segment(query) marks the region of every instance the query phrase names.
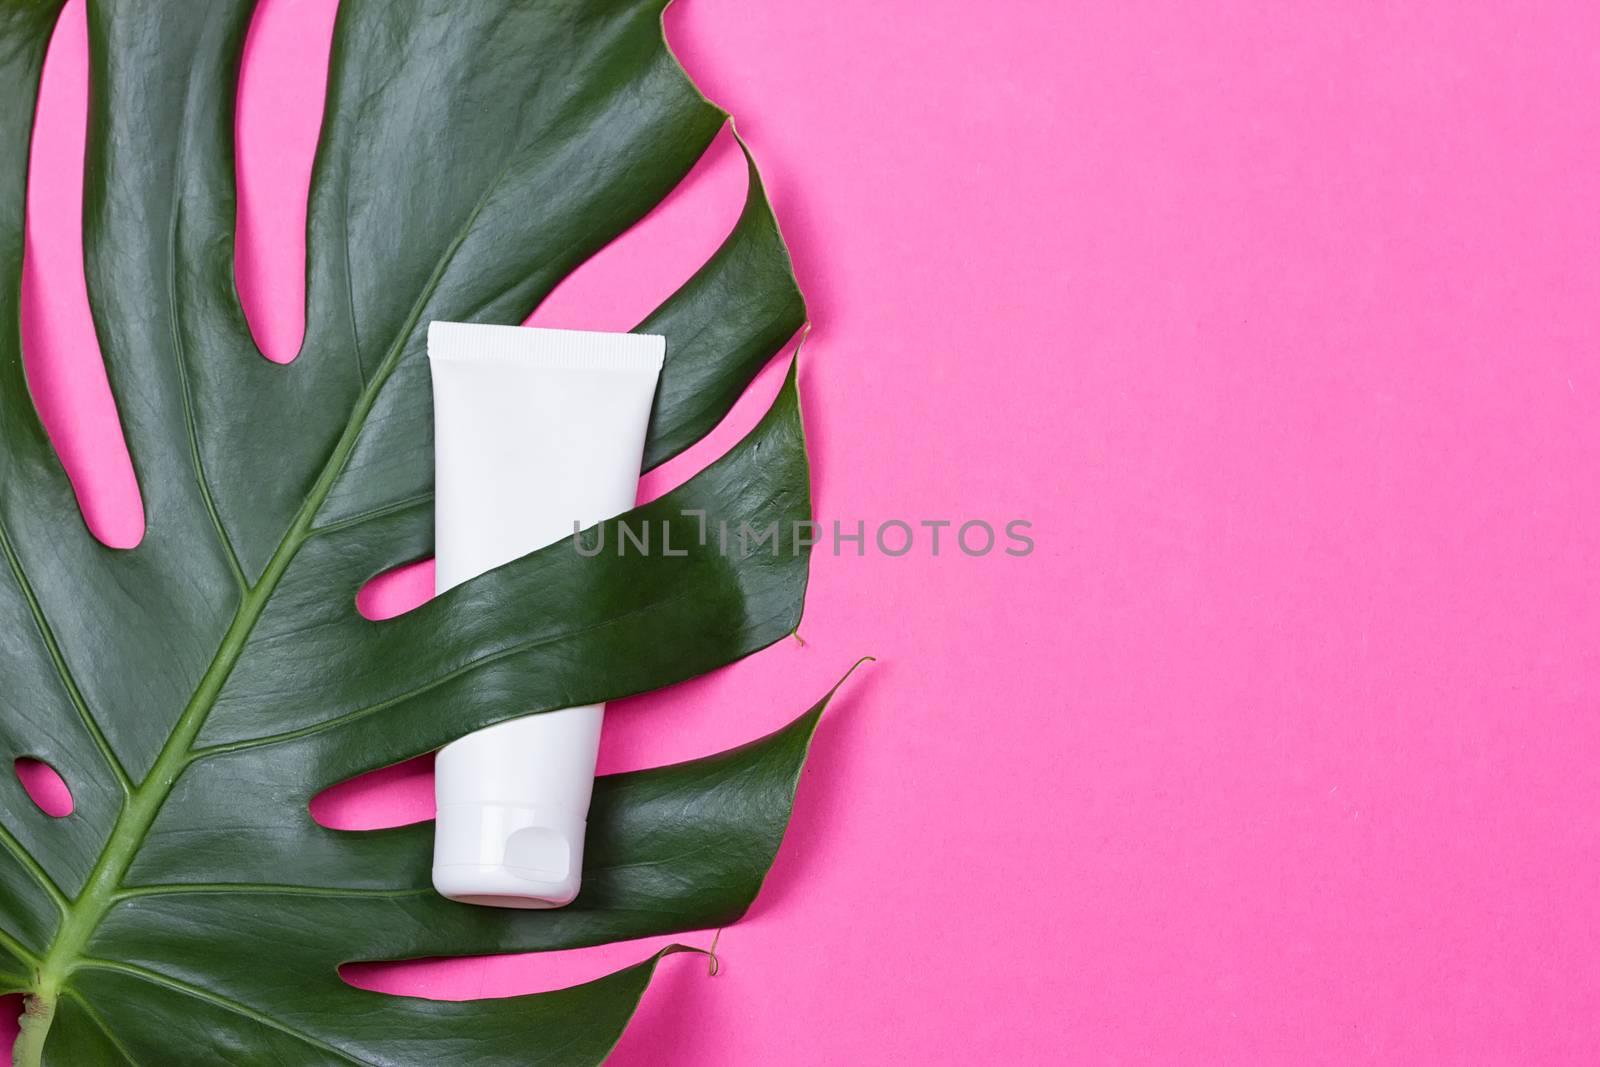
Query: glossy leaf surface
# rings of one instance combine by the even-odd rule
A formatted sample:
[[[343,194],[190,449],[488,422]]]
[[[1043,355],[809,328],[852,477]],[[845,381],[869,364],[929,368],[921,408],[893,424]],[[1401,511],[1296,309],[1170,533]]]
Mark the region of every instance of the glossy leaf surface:
[[[617,522],[668,524],[686,556],[583,556],[564,543],[507,564],[397,619],[371,623],[356,612],[355,593],[373,575],[431,552],[431,419],[423,343],[430,320],[520,322],[564,276],[657,204],[686,173],[727,119],[693,88],[661,38],[661,0],[344,0],[334,35],[326,116],[310,193],[306,340],[293,364],[268,363],[254,344],[233,285],[233,101],[252,0],[100,0],[90,3],[91,103],[85,195],[85,268],[95,323],[146,509],[146,534],[136,549],[110,550],[91,537],[28,393],[18,336],[27,152],[40,69],[59,3],[0,0],[0,745],[57,769],[74,794],[72,815],[51,819],[12,777],[0,778],[0,978],[29,997],[18,1063],[593,1064],[606,1056],[657,961],[566,991],[494,1001],[444,1003],[358,991],[337,977],[340,962],[579,946],[726,924],[748,907],[778,846],[819,706],[778,735],[708,760],[603,779],[597,789],[583,896],[557,912],[504,912],[444,902],[427,886],[431,826],[353,834],[318,827],[306,807],[320,789],[512,716],[626,696],[717,668],[791,633],[802,609],[809,559],[792,532],[810,513],[806,457],[793,373],[763,422],[728,454],[677,490]],[[668,358],[647,447],[649,465],[671,457],[710,429],[802,323],[805,310],[753,164],[746,210],[718,253],[640,326],[668,337]],[[781,532],[777,546],[725,554],[688,511]]]

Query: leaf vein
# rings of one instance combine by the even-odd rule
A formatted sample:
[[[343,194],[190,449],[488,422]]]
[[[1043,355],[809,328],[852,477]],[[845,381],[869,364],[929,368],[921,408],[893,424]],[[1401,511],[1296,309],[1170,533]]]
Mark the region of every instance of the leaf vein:
[[[247,592],[250,586],[235,548],[224,526],[214,500],[204,468],[193,406],[192,390],[186,363],[186,353],[179,316],[177,272],[177,236],[181,214],[181,184],[175,187],[167,253],[167,271],[170,329],[187,441],[196,482],[209,518],[227,558],[230,569],[241,592]],[[188,151],[188,125],[186,121],[179,148],[178,170],[182,172],[182,162]]]
[[[382,1067],[377,1062],[357,1057],[344,1049],[304,1031],[274,1019],[264,1013],[230,997],[214,993],[143,966],[92,957],[82,957],[77,963],[81,967],[111,971],[151,984],[159,986],[249,1019],[264,1027],[275,1030],[313,1047],[337,1056],[346,1062],[361,1067]]]
[[[310,537],[315,537],[330,534],[407,510],[432,501],[434,494],[430,491],[361,512],[312,529]]]
[[[80,1008],[104,1035],[131,1067],[140,1067],[139,1061],[132,1054],[111,1028],[93,1007],[88,999],[76,991],[68,989],[64,992],[77,1002]]]
[[[244,882],[240,883],[179,883],[132,887],[119,892],[117,900],[188,894],[250,894],[321,897],[384,898],[398,898],[431,894],[435,891],[430,887],[402,889],[375,889],[305,886]]]
[[[5,556],[10,570],[28,605],[38,631],[68,698],[102,756],[125,794],[132,792],[132,782],[93,715],[71,670],[42,606],[25,574],[8,533],[0,524],[0,550]]]
[[[504,659],[579,636],[686,598],[689,591],[678,591],[670,596],[652,601],[610,618],[573,630],[566,630],[539,638],[513,644],[470,660],[439,676],[387,699],[302,728],[235,742],[215,745],[192,752],[191,759],[196,760],[216,755],[258,748],[312,736],[342,727],[420,697],[457,679]],[[570,702],[551,705],[551,711]]]
[[[24,848],[7,827],[0,825],[0,842],[29,872],[61,911],[65,913],[69,903],[65,894],[32,855]]]
[[[0,927],[0,944],[7,948],[23,962],[33,965],[36,969],[41,962],[38,956],[17,938],[2,927]]]
[[[341,194],[341,221],[343,248],[345,292],[347,299],[351,340],[360,387],[364,389],[367,384],[366,370],[360,343],[353,285],[352,258],[350,252],[349,223],[349,174],[342,175]]]

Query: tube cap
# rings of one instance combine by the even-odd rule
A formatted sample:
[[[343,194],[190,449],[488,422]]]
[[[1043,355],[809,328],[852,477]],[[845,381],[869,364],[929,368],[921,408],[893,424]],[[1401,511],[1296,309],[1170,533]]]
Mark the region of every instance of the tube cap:
[[[586,819],[583,813],[514,805],[469,803],[442,805],[437,814],[432,878],[435,889],[444,897],[463,903],[504,908],[543,909],[565,906],[576,897],[580,887]]]

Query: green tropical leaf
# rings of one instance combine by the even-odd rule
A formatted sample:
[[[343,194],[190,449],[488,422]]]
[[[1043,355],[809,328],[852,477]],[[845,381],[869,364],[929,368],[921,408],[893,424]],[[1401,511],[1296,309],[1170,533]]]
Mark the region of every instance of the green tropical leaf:
[[[574,947],[721,925],[744,913],[774,857],[820,705],[779,733],[723,756],[599,781],[581,897],[559,912],[502,912],[445,902],[429,889],[430,827],[351,833],[316,825],[306,804],[321,789],[510,716],[623,697],[723,666],[794,631],[803,603],[809,558],[793,524],[809,518],[808,472],[793,371],[762,423],[716,464],[623,521],[670,524],[685,557],[584,557],[564,544],[521,558],[392,621],[363,620],[354,594],[371,576],[431,552],[431,421],[423,346],[429,320],[519,322],[566,274],[661,201],[728,120],[690,84],[661,37],[662,0],[342,0],[333,45],[326,113],[310,196],[306,341],[296,362],[280,367],[260,357],[233,287],[233,98],[254,0],[90,0],[91,112],[85,187],[85,267],[94,319],[145,505],[145,537],[133,550],[110,550],[91,537],[29,396],[20,352],[19,303],[28,143],[41,66],[60,0],[0,0],[0,652],[0,746],[51,764],[72,788],[76,810],[63,820],[44,815],[9,775],[0,784],[0,988],[28,994],[18,1064],[592,1064],[605,1057],[660,958],[571,990],[492,1001],[441,1003],[354,990],[337,976],[342,961]],[[646,451],[653,466],[704,435],[802,324],[805,309],[753,163],[746,209],[717,255],[640,326],[668,337],[668,357]],[[777,548],[742,557],[700,537],[697,512],[781,533]]]

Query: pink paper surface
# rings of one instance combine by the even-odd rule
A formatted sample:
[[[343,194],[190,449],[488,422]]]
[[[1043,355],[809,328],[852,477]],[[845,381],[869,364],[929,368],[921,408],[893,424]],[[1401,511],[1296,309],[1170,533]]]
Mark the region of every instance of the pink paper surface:
[[[807,707],[860,654],[875,654],[826,717],[779,862],[751,917],[721,934],[719,978],[689,956],[668,960],[613,1061],[625,1065],[1089,1063],[1593,1063],[1600,1059],[1600,676],[1600,419],[1600,10],[1591,4],[1131,3],[685,0],[668,14],[670,38],[708,94],[733,111],[761,161],[816,321],[801,364],[822,521],[1030,520],[1037,550],[1022,559],[919,545],[903,558],[818,552],[801,644],[790,640],[726,671],[610,711],[602,769],[628,769],[705,754],[765,733]],[[85,314],[77,218],[85,60],[82,3],[73,0],[50,60],[31,200],[26,333],[31,380],[97,533],[114,544],[138,539],[138,500]],[[241,113],[241,283],[254,326],[273,359],[292,357],[302,324],[304,191],[320,108],[332,0],[264,0],[247,54]],[[744,178],[726,137],[668,205],[565,285],[535,322],[627,329],[714,248],[739,208]],[[660,940],[592,951],[351,969],[370,987],[458,999],[555,988],[643,958]],[[368,827],[429,817],[428,764],[420,760],[318,798],[319,818]],[[777,388],[769,372],[714,438],[646,486],[656,493],[729,445]],[[425,567],[398,575],[363,601],[377,615],[414,603],[432,584]]]

